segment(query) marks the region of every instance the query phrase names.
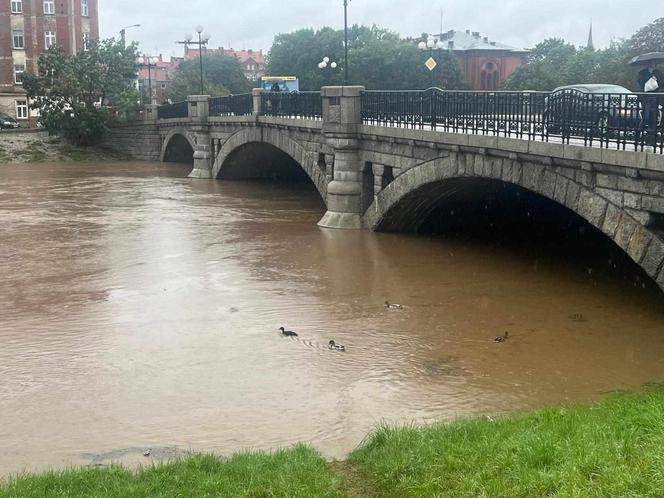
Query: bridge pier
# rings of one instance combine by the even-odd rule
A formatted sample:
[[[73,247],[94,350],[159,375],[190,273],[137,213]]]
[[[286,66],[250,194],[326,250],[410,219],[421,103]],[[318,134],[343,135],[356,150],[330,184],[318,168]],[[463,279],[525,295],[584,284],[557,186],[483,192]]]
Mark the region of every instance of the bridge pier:
[[[364,175],[359,154],[360,150],[359,129],[361,122],[361,97],[364,87],[353,86],[351,87],[323,87],[321,91],[323,102],[323,133],[328,144],[334,150],[334,162],[332,179],[327,186],[327,211],[318,225],[325,228],[346,229],[362,229],[362,198]]]
[[[194,143],[194,166],[192,171],[189,175],[190,178],[205,179],[209,179],[213,178],[212,172],[211,153],[211,144],[209,136],[208,120],[209,116],[209,104],[210,96],[206,95],[194,95],[187,98],[189,120],[191,124],[190,128]]]

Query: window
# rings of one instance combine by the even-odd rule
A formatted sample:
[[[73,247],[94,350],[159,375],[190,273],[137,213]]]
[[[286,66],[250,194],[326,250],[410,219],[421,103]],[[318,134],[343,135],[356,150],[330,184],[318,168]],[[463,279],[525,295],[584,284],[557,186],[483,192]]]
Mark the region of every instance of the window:
[[[44,14],[48,14],[52,15],[55,14],[55,1],[53,0],[44,0],[43,5],[43,10]]]
[[[21,64],[15,64],[14,67],[14,78],[15,84],[21,85],[22,83],[22,75],[25,71],[25,65]]]
[[[45,34],[45,48],[48,49],[56,44],[56,32],[52,31],[46,31]]]
[[[24,49],[24,31],[22,30],[14,30],[13,33],[13,48],[18,49]]]
[[[22,13],[22,0],[11,0],[11,12],[14,13]]]
[[[90,42],[90,36],[89,32],[83,32],[82,35],[82,47],[84,51],[85,51],[89,50]]]
[[[16,103],[16,115],[17,119],[28,119],[28,108],[27,101],[25,100],[17,100]]]
[[[89,11],[88,0],[81,0],[81,15],[84,16],[89,16]]]

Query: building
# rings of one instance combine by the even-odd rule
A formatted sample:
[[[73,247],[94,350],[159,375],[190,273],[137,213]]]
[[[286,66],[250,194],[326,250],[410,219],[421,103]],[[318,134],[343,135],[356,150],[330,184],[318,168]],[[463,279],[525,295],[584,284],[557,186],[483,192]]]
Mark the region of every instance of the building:
[[[139,75],[138,79],[139,89],[143,103],[154,102],[152,103],[162,104],[168,101],[170,88],[170,83],[179,65],[183,59],[181,58],[171,57],[170,61],[166,61],[161,54],[157,58],[157,62],[149,68],[145,65],[139,68]],[[152,99],[148,98],[150,87],[152,90]],[[144,56],[145,60],[149,56]]]
[[[216,49],[207,48],[203,50],[206,55],[220,54],[236,58],[241,64],[245,77],[250,81],[258,81],[265,73],[266,66],[264,54],[262,49],[257,51],[251,49],[241,50],[237,50],[230,48],[220,47]],[[199,49],[187,47],[185,51],[185,59],[193,59],[199,57]]]
[[[451,50],[457,55],[462,73],[471,89],[477,91],[498,90],[506,79],[520,66],[526,63],[527,50],[516,48],[490,40],[479,33],[468,30],[461,32],[452,30],[445,33],[433,35],[435,39],[443,42],[444,46]]]
[[[39,55],[53,45],[58,45],[68,52],[73,54],[84,48],[89,40],[98,38],[99,34],[97,0],[0,0],[0,111],[25,121],[31,116],[26,96],[21,84],[21,74],[25,72],[36,73]]]

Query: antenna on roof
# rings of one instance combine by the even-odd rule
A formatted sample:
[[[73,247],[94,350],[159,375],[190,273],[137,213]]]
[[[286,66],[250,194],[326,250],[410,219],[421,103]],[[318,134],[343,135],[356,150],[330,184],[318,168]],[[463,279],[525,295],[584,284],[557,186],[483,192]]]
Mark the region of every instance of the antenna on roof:
[[[440,33],[442,37],[443,30],[443,26],[444,10],[442,6],[441,5],[440,14]]]

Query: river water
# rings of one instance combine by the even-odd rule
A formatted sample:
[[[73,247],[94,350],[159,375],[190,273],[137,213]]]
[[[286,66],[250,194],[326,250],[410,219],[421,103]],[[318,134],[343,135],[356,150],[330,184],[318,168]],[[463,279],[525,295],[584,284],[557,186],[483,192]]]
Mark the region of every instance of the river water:
[[[188,180],[182,166],[146,163],[4,165],[0,173],[0,475],[45,468],[116,462],[135,464],[173,456],[188,450],[228,453],[245,448],[278,448],[304,440],[331,458],[344,457],[377,423],[422,423],[474,414],[495,414],[563,402],[586,402],[614,389],[630,388],[664,377],[664,302],[659,291],[578,264],[566,257],[541,257],[502,246],[431,237],[323,230],[315,226],[325,209],[314,188],[251,183]],[[282,325],[299,333],[296,339],[280,337],[277,329]],[[325,348],[330,338],[346,346],[346,354]],[[404,310],[387,310],[385,299],[404,305]],[[502,344],[492,340],[507,330],[511,338]]]

